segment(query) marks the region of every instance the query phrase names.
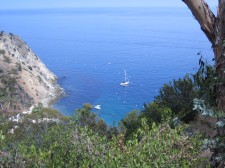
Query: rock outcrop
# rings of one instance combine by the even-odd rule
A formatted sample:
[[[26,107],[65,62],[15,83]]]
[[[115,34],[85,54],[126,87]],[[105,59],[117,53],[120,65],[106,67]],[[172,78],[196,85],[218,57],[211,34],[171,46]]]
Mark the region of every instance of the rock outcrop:
[[[62,94],[62,90],[57,83],[57,79],[55,75],[49,70],[46,67],[43,63],[32,51],[26,43],[22,41],[19,37],[11,33],[7,34],[2,32],[0,34],[0,111],[23,111],[29,109],[31,105],[41,103],[45,106],[48,106],[54,101]]]

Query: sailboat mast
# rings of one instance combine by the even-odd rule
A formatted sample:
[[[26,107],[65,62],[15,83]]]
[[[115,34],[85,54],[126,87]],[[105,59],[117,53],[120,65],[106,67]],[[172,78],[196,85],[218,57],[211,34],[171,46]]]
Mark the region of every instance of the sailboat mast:
[[[124,79],[125,77],[124,82],[120,83],[121,86],[128,86],[129,82],[129,78],[127,77],[127,73],[125,68],[124,71]]]

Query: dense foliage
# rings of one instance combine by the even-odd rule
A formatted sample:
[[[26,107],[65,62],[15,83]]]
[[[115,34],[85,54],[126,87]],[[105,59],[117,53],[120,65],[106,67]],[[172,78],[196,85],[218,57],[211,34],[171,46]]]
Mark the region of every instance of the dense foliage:
[[[199,141],[199,136],[189,137],[183,133],[187,126],[181,125],[172,130],[168,124],[161,124],[157,126],[153,123],[151,128],[148,127],[147,120],[142,119],[140,127],[136,133],[133,133],[129,141],[125,142],[124,135],[123,133],[118,134],[109,139],[105,135],[101,135],[97,133],[89,127],[84,126],[79,126],[76,121],[72,120],[67,124],[60,123],[46,126],[44,128],[44,124],[38,124],[35,129],[31,129],[25,133],[23,138],[19,140],[8,141],[5,137],[6,132],[1,132],[1,144],[0,149],[1,153],[0,164],[3,167],[114,167],[185,167],[195,167],[201,163],[205,158],[198,157],[202,141]],[[31,126],[28,122],[23,128]],[[10,135],[14,137],[18,135]],[[37,136],[37,129],[39,134]]]
[[[196,113],[192,110],[193,106],[193,99],[197,97],[198,93],[194,83],[190,76],[186,75],[183,79],[174,80],[173,83],[165,84],[164,85],[160,90],[159,94],[156,98],[155,101],[161,106],[165,106],[170,108],[172,112],[172,114],[171,112],[172,117],[178,117],[186,122],[193,120]]]

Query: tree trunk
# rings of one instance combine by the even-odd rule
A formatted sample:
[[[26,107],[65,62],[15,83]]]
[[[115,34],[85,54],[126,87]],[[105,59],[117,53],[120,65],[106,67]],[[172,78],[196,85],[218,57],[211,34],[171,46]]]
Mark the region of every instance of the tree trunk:
[[[224,45],[225,35],[225,1],[223,0],[219,0],[219,3],[218,12],[215,24],[215,38],[216,36],[215,42],[215,46],[213,47],[215,56],[216,66],[216,71],[218,75],[218,78],[221,80],[218,85],[217,90],[217,101],[218,109],[223,111],[224,113],[225,111],[225,49]]]
[[[218,0],[218,10],[217,17],[215,17],[215,16],[204,1],[205,0],[182,0],[189,8],[196,19],[199,23],[201,27],[202,30],[205,34],[209,40],[211,42],[214,54],[215,62],[215,67],[218,79],[219,80],[217,86],[216,91],[217,101],[216,99],[218,109],[223,112],[225,113],[225,44],[224,46],[225,40],[225,0]],[[215,148],[213,154],[211,158],[211,166],[214,167],[222,167],[225,165],[224,161],[218,162],[217,162],[215,158],[220,154],[225,152],[224,148],[220,149]],[[221,137],[225,135],[225,129],[223,128],[218,128],[217,131],[217,136]]]
[[[211,42],[214,53],[215,63],[216,72],[219,80],[216,93],[217,95],[217,101],[216,99],[218,109],[224,112],[225,112],[225,49],[223,45],[225,38],[225,0],[219,0],[219,4],[217,16],[216,18],[212,11],[204,0],[182,0],[189,8],[196,19],[199,23],[201,27],[202,30],[205,34],[209,40]]]
[[[218,77],[219,81],[216,92],[217,96],[217,101],[216,99],[218,109],[224,112],[225,112],[225,82],[224,84],[225,75],[224,70],[225,72],[225,61],[223,57],[225,56],[225,54],[224,47],[218,47],[214,48],[215,59],[216,63],[216,70]]]

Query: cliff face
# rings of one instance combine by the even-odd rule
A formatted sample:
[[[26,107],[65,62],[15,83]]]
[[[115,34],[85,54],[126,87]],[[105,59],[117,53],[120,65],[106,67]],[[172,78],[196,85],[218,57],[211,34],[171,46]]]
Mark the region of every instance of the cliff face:
[[[27,44],[22,41],[19,37],[12,34],[6,34],[1,32],[0,35],[0,110],[3,111],[13,111],[11,110],[22,111],[28,109],[32,104],[36,104],[41,103],[45,106],[47,106],[52,102],[62,93],[62,89],[57,85],[57,79],[55,75],[49,70],[46,67],[42,62],[32,51]]]

